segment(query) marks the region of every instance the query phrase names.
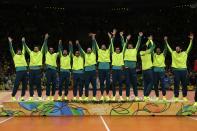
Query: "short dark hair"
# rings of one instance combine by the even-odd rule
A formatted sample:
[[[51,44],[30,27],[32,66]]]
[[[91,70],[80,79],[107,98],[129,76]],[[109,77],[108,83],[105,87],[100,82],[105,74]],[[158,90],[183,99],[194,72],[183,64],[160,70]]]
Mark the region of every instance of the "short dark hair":
[[[18,47],[17,50],[17,51],[22,50],[22,49]]]
[[[35,44],[34,47],[36,47],[40,48],[40,45]]]

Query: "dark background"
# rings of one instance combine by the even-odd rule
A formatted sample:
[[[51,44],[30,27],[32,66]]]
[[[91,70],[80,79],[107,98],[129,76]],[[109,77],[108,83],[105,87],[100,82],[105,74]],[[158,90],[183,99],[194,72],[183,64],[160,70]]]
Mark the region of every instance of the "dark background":
[[[71,0],[0,0],[0,56],[2,57],[0,61],[12,61],[9,51],[7,37],[9,36],[13,37],[15,45],[13,46],[16,48],[21,47],[21,37],[25,35],[27,43],[31,48],[36,44],[42,45],[44,35],[47,31],[50,34],[49,45],[57,49],[57,44],[59,39],[63,39],[64,43],[68,43],[68,40],[74,40],[79,39],[84,49],[90,45],[91,43],[88,33],[93,32],[97,33],[97,39],[99,43],[104,43],[108,45],[109,41],[106,33],[114,28],[120,31],[125,31],[126,34],[131,33],[133,37],[132,42],[135,44],[137,40],[138,31],[144,31],[143,45],[146,41],[146,37],[150,34],[153,34],[155,43],[159,47],[163,47],[163,36],[166,35],[169,37],[169,41],[173,49],[176,45],[180,45],[183,49],[187,48],[189,41],[187,36],[191,32],[197,33],[197,0]],[[190,68],[191,68],[194,61],[197,57],[197,48],[195,40],[194,45],[190,55],[188,63]],[[119,46],[120,42],[118,38],[115,42],[115,46]],[[169,54],[166,59],[170,59]]]

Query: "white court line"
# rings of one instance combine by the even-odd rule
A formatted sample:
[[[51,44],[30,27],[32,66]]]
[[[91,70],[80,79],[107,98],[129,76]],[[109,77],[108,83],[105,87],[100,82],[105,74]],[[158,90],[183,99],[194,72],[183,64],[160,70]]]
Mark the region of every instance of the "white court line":
[[[197,122],[197,117],[192,117],[186,116],[189,118],[193,120],[196,120]]]
[[[100,114],[100,117],[107,131],[111,131],[110,130],[108,126],[102,116]]]
[[[14,117],[10,117],[4,120],[0,121],[0,125],[1,124],[13,118]]]

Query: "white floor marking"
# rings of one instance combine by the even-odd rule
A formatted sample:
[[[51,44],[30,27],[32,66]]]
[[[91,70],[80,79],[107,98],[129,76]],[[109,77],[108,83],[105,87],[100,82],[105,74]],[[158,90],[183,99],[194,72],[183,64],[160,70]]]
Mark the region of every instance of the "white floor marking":
[[[102,116],[100,116],[100,118],[102,121],[107,131],[111,131],[110,130],[108,126]]]
[[[187,117],[193,120],[196,120],[197,122],[197,117],[189,117],[189,116]]]
[[[13,118],[14,117],[10,117],[4,120],[0,121],[0,125],[1,124]]]

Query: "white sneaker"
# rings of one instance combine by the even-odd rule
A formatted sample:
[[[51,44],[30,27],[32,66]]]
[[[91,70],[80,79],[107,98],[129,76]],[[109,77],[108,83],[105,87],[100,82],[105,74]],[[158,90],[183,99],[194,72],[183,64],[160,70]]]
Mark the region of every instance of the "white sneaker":
[[[42,97],[38,97],[38,99],[37,97],[38,101],[43,101]]]
[[[167,101],[166,97],[164,95],[162,99],[163,101]]]
[[[150,97],[146,96],[144,96],[144,100],[145,102],[150,101]]]
[[[120,101],[124,101],[123,97],[121,95],[119,98]]]
[[[101,95],[100,101],[104,101],[104,97],[102,96]]]
[[[75,97],[74,96],[72,100],[74,101],[77,101],[77,98]]]
[[[59,101],[62,101],[62,97],[60,96],[59,95],[57,100]]]
[[[97,98],[95,97],[92,98],[93,101],[97,101]]]
[[[126,97],[126,101],[130,101],[130,98],[128,97]]]
[[[47,96],[46,99],[48,101],[50,101],[50,96]]]
[[[33,97],[29,97],[28,101],[33,101]]]
[[[155,101],[159,101],[159,97],[157,97],[156,96]]]
[[[64,99],[66,102],[68,100],[67,96],[65,96]]]
[[[82,97],[79,97],[79,101],[83,101]]]
[[[17,101],[16,97],[13,97],[11,98],[13,102]]]
[[[50,100],[53,101],[55,100],[53,95],[52,97],[51,95]]]
[[[179,100],[179,98],[177,97],[173,97],[173,101],[176,102],[180,101]]]
[[[108,96],[106,96],[105,99],[106,101],[110,101],[110,97]]]
[[[25,101],[25,98],[24,97],[20,97],[19,100],[20,101]]]
[[[193,106],[197,107],[197,103],[196,101],[193,105]]]
[[[115,101],[116,99],[116,97],[114,95],[111,99],[111,101]]]
[[[85,97],[84,100],[85,101],[89,101],[89,97]]]
[[[134,99],[136,101],[140,101],[140,99],[137,95]]]
[[[185,102],[189,102],[188,101],[187,97],[183,97],[183,101]]]

